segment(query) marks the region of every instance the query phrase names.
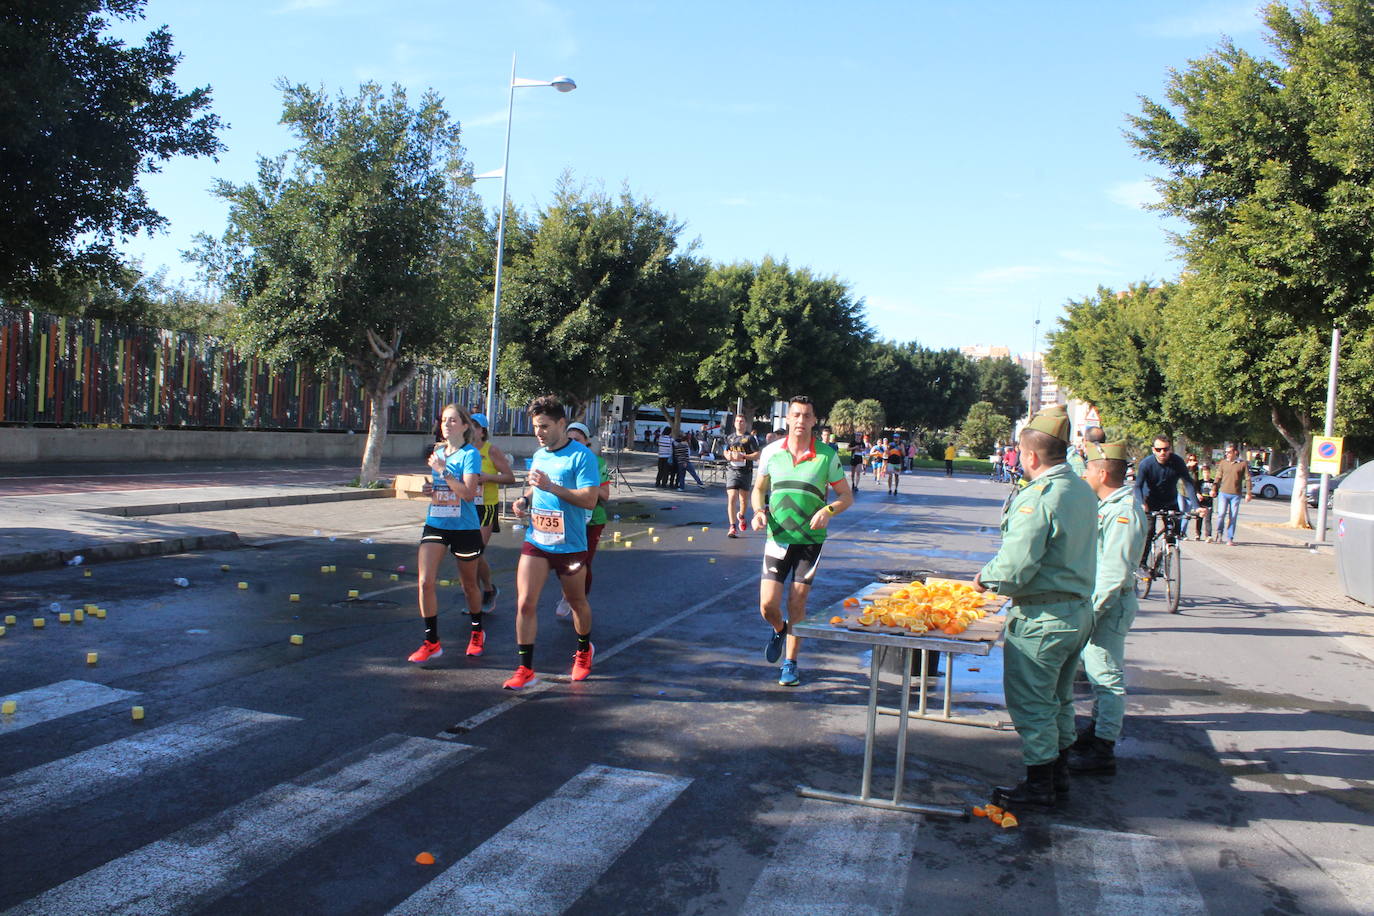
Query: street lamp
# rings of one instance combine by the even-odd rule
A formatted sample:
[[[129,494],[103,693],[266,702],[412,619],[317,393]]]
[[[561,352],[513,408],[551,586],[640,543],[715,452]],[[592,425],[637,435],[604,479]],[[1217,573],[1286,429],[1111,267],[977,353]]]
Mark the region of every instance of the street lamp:
[[[559,76],[551,81],[532,80],[515,77],[516,57],[513,53],[508,106],[507,127],[503,165],[499,172],[491,172],[478,177],[494,177],[498,173],[502,180],[501,202],[498,220],[498,232],[493,301],[486,402],[486,413],[489,423],[495,423],[496,411],[496,381],[499,341],[499,308],[500,304],[507,198],[509,156],[514,94],[516,88],[551,87],[564,94],[576,88],[575,82],[567,76]]]

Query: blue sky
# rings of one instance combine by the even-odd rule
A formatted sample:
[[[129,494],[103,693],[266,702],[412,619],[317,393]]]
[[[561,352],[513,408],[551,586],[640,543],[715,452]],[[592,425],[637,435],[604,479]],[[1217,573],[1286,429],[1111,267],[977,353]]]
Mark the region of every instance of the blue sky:
[[[869,321],[883,337],[938,347],[983,343],[1030,351],[1037,313],[1048,330],[1066,301],[1139,280],[1172,277],[1179,271],[1160,215],[1140,209],[1150,196],[1149,169],[1121,135],[1139,94],[1161,99],[1168,71],[1208,52],[1227,34],[1240,45],[1264,53],[1258,3],[1227,0],[936,3],[924,2],[606,2],[381,0],[150,0],[145,22],[118,29],[133,36],[166,22],[183,57],[179,86],[211,85],[215,110],[230,125],[221,161],[177,160],[143,182],[156,208],[171,221],[168,233],[124,246],[150,270],[167,265],[173,278],[195,276],[179,256],[196,232],[222,233],[226,208],[208,192],[213,179],[251,181],[258,154],[276,155],[292,144],[279,118],[278,77],[352,94],[363,80],[436,90],[464,129],[464,144],[476,173],[500,167],[512,52],[525,79],[572,75],[580,88],[566,95],[544,88],[517,89],[510,171],[511,198],[526,209],[546,203],[561,171],[614,191],[624,185],[682,220],[703,254],[717,261],[756,260],[768,255],[845,280],[866,303]],[[499,181],[477,184],[492,210],[500,197]]]

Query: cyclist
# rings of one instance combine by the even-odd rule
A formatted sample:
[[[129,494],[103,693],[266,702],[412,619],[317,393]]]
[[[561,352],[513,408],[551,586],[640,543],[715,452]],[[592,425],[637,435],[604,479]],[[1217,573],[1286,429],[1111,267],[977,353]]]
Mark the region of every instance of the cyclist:
[[[1185,500],[1186,512],[1198,508],[1198,490],[1183,458],[1174,453],[1171,438],[1163,433],[1153,439],[1151,455],[1144,457],[1137,465],[1134,492],[1148,514],[1166,511],[1179,511],[1178,489],[1181,482],[1186,492]],[[1143,567],[1162,520],[1160,524],[1151,524],[1141,560]],[[1181,521],[1175,524],[1181,530]]]

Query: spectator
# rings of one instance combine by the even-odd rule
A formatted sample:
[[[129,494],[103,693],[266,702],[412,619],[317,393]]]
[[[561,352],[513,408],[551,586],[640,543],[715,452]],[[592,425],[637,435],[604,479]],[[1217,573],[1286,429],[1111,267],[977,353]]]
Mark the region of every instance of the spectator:
[[[657,440],[658,470],[655,484],[656,488],[667,488],[671,486],[675,475],[674,450],[674,441],[672,434],[671,427],[664,426]]]

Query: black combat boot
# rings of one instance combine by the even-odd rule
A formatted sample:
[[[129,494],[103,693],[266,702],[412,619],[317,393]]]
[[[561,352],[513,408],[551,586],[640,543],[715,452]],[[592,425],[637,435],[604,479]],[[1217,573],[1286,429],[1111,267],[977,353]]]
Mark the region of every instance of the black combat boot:
[[[1091,744],[1092,740],[1095,736],[1095,720],[1089,720],[1087,727],[1079,732],[1075,741],[1070,745],[1069,750],[1076,752],[1088,748]]]
[[[1053,783],[1056,794],[1060,796],[1066,796],[1070,791],[1069,763],[1070,749],[1062,749],[1053,765]]]
[[[1039,808],[1053,807],[1057,801],[1054,783],[1055,762],[1026,766],[1026,779],[1014,787],[995,787],[992,798],[993,803],[1013,811],[1026,807]]]
[[[1099,738],[1094,736],[1088,746],[1081,750],[1070,750],[1067,768],[1076,773],[1114,774],[1116,767],[1114,748],[1115,742]]]

